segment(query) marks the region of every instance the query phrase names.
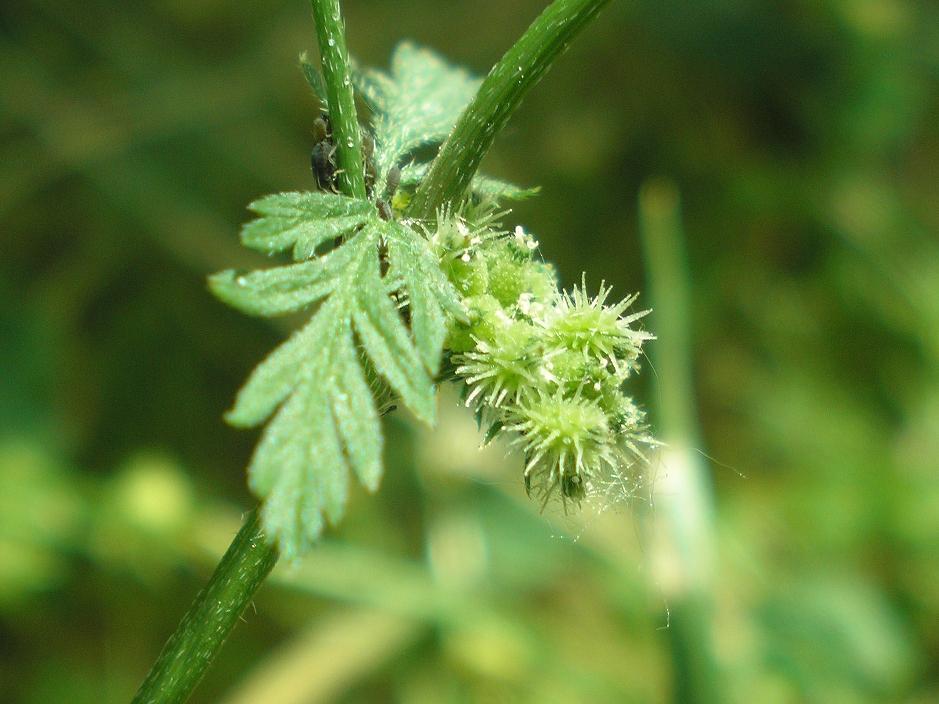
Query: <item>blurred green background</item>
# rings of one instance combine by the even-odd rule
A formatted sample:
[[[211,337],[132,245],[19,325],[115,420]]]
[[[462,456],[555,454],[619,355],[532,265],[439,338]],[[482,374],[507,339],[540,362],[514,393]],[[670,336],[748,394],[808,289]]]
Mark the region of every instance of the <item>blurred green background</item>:
[[[387,474],[378,495],[354,494],[347,519],[307,561],[277,568],[194,697],[196,702],[939,702],[939,5],[927,0],[615,1],[529,96],[486,162],[489,173],[544,190],[508,217],[536,234],[566,283],[609,281],[618,297],[640,289],[658,340],[636,390],[667,449],[652,464],[633,501],[608,510],[542,514],[523,497],[520,460],[495,447],[482,452],[473,422],[450,390],[440,398],[440,427],[430,433],[400,414],[388,420]],[[248,201],[267,192],[312,188],[308,159],[317,107],[296,67],[298,51],[314,48],[313,22],[304,0],[258,4],[200,0],[107,1],[18,0],[0,11],[0,702],[126,702],[252,504],[243,475],[256,434],[228,429],[220,419],[245,375],[289,328],[236,315],[206,293],[205,276],[221,268],[259,264],[236,239]],[[365,64],[384,66],[397,39],[412,38],[483,74],[540,11],[542,0],[458,2],[346,2],[349,48]]]

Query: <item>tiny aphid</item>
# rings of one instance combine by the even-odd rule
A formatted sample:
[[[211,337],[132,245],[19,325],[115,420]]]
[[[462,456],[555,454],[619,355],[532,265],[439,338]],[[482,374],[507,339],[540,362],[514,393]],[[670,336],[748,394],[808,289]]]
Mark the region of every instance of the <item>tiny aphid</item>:
[[[386,187],[382,198],[377,200],[376,204],[380,217],[385,221],[393,219],[393,209],[390,204],[401,180],[401,173],[399,167],[393,166],[388,170],[386,181]],[[371,162],[367,161],[366,166]]]
[[[313,148],[311,152],[311,169],[316,180],[317,186],[320,190],[335,190],[334,186],[334,182],[336,171],[336,165],[334,159],[335,147],[329,140],[324,140],[317,143]]]
[[[384,197],[385,199],[390,201],[393,197],[399,186],[401,178],[401,170],[396,166],[394,166],[389,169],[386,180],[386,185]]]
[[[315,120],[313,126],[313,131],[315,142],[318,143],[331,137],[331,126],[328,114],[325,114]]]
[[[332,140],[331,123],[328,114],[324,114],[313,122],[314,145],[311,151],[311,168],[319,190],[330,191],[335,191],[336,166],[335,159],[336,146]]]

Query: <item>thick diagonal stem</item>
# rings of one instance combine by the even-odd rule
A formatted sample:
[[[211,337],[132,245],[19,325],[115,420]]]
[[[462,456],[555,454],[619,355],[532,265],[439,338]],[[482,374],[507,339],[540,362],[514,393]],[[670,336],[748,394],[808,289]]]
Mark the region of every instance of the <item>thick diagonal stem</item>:
[[[228,635],[261,584],[270,572],[278,558],[277,549],[266,541],[261,531],[258,508],[249,513],[243,525],[206,586],[201,591],[169,640],[133,700],[133,704],[176,704],[186,701],[221,648]]]
[[[554,0],[493,68],[483,82],[477,95],[462,114],[414,196],[409,208],[409,215],[420,218],[431,219],[440,206],[457,201],[462,197],[494,139],[520,104],[523,97],[538,82],[554,61],[567,47],[571,41],[596,15],[609,0]]]

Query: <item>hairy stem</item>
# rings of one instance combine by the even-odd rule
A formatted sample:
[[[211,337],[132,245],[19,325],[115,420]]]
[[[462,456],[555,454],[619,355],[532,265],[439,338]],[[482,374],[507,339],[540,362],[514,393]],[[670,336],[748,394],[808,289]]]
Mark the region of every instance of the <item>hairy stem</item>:
[[[609,0],[554,0],[531,25],[524,34],[492,69],[482,84],[478,93],[463,113],[415,194],[408,213],[418,218],[431,218],[441,205],[459,200],[468,187],[475,173],[497,134],[505,125],[527,92],[536,84],[559,55]]]
[[[336,161],[339,168],[339,188],[347,195],[365,199],[366,193],[361,146],[361,136],[357,118],[342,16],[338,0],[312,0],[312,5],[334,140],[336,144]]]
[[[199,682],[247,605],[278,559],[277,549],[267,542],[261,531],[258,508],[250,513],[207,584],[197,596],[194,602],[167,643],[133,700],[133,704],[176,704],[186,701]]]

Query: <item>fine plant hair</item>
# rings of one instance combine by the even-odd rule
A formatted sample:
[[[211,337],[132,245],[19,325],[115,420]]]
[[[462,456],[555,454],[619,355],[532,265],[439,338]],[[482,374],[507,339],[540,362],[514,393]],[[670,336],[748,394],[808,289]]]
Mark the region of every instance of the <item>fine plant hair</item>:
[[[567,511],[587,499],[609,502],[628,494],[652,441],[641,410],[626,391],[650,334],[640,327],[645,311],[633,310],[634,295],[615,302],[603,282],[591,290],[585,275],[574,289],[561,290],[554,267],[544,261],[538,240],[521,225],[507,224],[509,202],[532,197],[538,192],[476,173],[480,161],[526,91],[534,85],[575,34],[600,10],[605,0],[555,0],[482,81],[429,50],[404,41],[394,50],[388,72],[359,66],[348,58],[338,0],[313,0],[321,62],[319,69],[303,54],[299,65],[321,108],[311,119],[312,138],[310,190],[268,195],[248,206],[256,217],[241,228],[242,245],[287,261],[256,271],[223,271],[209,278],[213,294],[246,314],[268,317],[307,312],[308,320],[253,370],[225,418],[235,427],[264,427],[248,469],[248,484],[262,505],[252,513],[204,594],[233,571],[244,553],[256,558],[247,599],[280,556],[299,559],[344,512],[353,474],[367,490],[377,490],[383,473],[382,415],[402,406],[426,424],[434,424],[437,387],[443,383],[457,383],[487,442],[504,435],[519,452],[519,480],[540,507],[557,500]],[[138,694],[137,701],[182,701],[160,693],[192,690],[222,640],[204,647],[205,622],[242,612],[234,599],[223,616],[196,601]],[[187,645],[207,654],[199,672],[191,672],[183,662]],[[418,158],[437,151],[432,161]]]

